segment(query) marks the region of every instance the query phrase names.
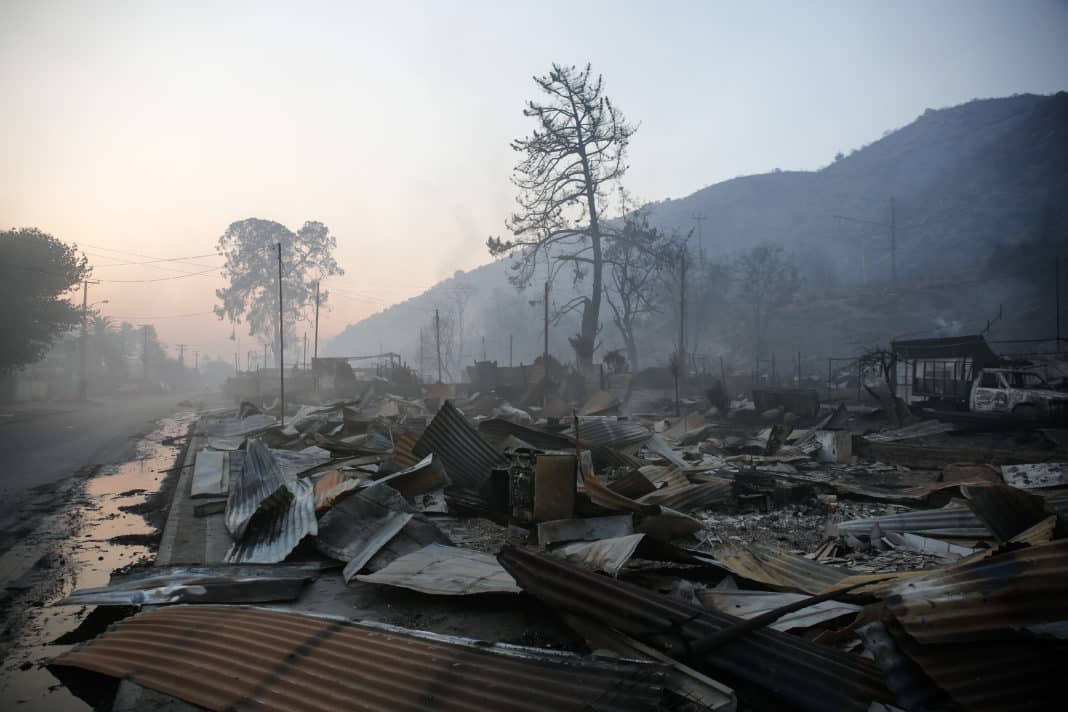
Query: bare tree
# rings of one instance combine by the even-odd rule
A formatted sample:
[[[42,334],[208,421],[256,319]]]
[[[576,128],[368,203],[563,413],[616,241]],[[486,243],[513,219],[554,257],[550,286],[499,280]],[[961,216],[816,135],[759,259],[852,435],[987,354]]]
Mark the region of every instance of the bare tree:
[[[735,280],[737,286],[736,299],[749,324],[755,356],[760,359],[765,354],[768,328],[776,311],[789,302],[800,286],[800,279],[797,268],[780,245],[765,243],[756,246],[736,258],[734,266]]]
[[[547,99],[542,103],[529,101],[523,113],[539,123],[529,136],[512,142],[512,149],[525,155],[514,170],[512,181],[519,188],[518,209],[506,223],[514,237],[509,241],[491,237],[486,243],[492,256],[509,254],[516,258],[512,282],[517,286],[528,286],[534,274],[541,251],[547,260],[551,247],[560,263],[572,265],[576,282],[583,280],[588,267],[592,277],[591,291],[564,306],[564,310],[582,307],[581,331],[570,340],[581,369],[590,371],[598,333],[603,286],[604,252],[601,218],[607,187],[626,173],[625,152],[634,129],[604,94],[602,76],[593,77],[590,64],[582,69],[554,64],[548,75],[533,79]]]
[[[605,299],[611,309],[614,323],[623,340],[630,366],[635,371],[640,370],[639,353],[635,330],[643,316],[659,311],[661,306],[659,298],[665,294],[661,291],[653,288],[659,275],[677,261],[678,252],[683,246],[675,234],[670,236],[649,225],[646,214],[640,211],[624,218],[623,229],[608,243],[604,252],[604,260],[610,265],[609,278],[605,291]]]

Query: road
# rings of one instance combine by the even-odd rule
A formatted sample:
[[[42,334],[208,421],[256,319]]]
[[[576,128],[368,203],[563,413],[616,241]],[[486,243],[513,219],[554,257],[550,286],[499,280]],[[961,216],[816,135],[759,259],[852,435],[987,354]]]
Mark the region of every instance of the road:
[[[34,487],[63,479],[86,465],[118,463],[130,457],[138,438],[151,430],[154,422],[179,410],[178,403],[188,395],[168,394],[95,399],[85,404],[61,404],[52,409],[12,410],[0,405],[0,455],[0,528],[10,521],[26,491]]]

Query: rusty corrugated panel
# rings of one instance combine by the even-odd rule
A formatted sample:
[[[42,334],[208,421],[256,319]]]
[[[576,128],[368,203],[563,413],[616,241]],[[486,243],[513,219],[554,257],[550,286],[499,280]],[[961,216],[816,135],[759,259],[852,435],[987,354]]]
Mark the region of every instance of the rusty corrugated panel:
[[[356,478],[350,476],[339,470],[330,470],[314,480],[314,486],[315,508],[317,512],[328,508],[340,497],[362,486],[362,482]]]
[[[409,498],[435,490],[444,486],[445,478],[441,469],[435,465],[433,454],[427,456],[415,464],[400,471],[384,476],[376,481],[380,484],[385,484],[401,493],[405,497]]]
[[[813,711],[838,710],[866,711],[871,701],[893,701],[878,668],[868,660],[777,631],[762,629],[730,642],[718,650],[687,663],[733,686],[743,695],[754,690],[771,696],[782,704]],[[704,611],[639,587],[582,569],[550,556],[506,545],[498,558],[524,590],[554,608],[559,608],[620,631],[684,661],[687,644],[702,640],[739,623],[738,618],[714,611]]]
[[[445,401],[412,450],[420,458],[432,454],[441,462],[450,481],[455,484],[477,490],[488,477],[492,468],[502,462],[503,457],[488,444],[450,401]]]
[[[414,447],[418,441],[419,437],[416,433],[409,431],[399,436],[395,441],[391,464],[393,468],[399,470],[406,469],[417,464],[422,459],[414,454]]]
[[[692,512],[709,508],[728,499],[731,494],[731,482],[725,479],[709,477],[706,481],[700,484],[690,484],[665,488],[646,495],[640,498],[640,502],[659,504],[681,512]]]
[[[236,606],[179,606],[147,611],[110,628],[105,634],[55,659],[53,669],[75,667],[130,681],[212,710],[244,709],[315,712],[342,709],[381,710],[492,710],[530,712],[549,710],[656,710],[664,685],[664,667],[658,664],[580,658],[573,655],[412,632],[390,627],[363,625],[339,619]]]
[[[922,644],[996,639],[999,635],[1010,637],[1017,629],[1068,619],[1068,540],[1057,540],[1046,544],[1031,546],[932,571],[924,576],[901,582],[894,586],[886,600],[887,608],[901,624],[910,636]]]
[[[615,479],[608,483],[609,489],[631,499],[635,499],[656,490],[655,485],[651,482],[637,469],[631,469],[624,475]]]

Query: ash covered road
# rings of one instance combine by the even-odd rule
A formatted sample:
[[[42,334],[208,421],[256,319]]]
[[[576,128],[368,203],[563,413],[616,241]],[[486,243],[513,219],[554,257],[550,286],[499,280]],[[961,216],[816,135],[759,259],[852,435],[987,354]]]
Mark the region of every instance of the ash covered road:
[[[130,457],[139,437],[153,429],[154,422],[177,411],[179,402],[189,395],[172,393],[164,395],[140,395],[121,398],[98,398],[84,404],[62,404],[54,407],[24,408],[0,407],[0,528],[9,524],[16,514],[19,503],[31,488],[61,480],[87,465],[116,463]]]

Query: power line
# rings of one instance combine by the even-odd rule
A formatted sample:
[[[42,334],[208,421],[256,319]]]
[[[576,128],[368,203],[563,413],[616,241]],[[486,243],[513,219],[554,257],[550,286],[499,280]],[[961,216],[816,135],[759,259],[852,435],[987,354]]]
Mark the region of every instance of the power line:
[[[204,275],[213,272],[217,273],[220,269],[219,267],[215,267],[198,272],[178,274],[173,276],[150,279],[134,280],[101,280],[105,283],[117,284],[122,283],[132,284],[133,283],[149,283],[174,280],[188,277]]]
[[[115,319],[136,320],[153,320],[191,317],[209,315],[214,314],[214,311],[208,311],[206,312],[201,312],[181,314],[137,316],[107,315]]]
[[[114,267],[123,266],[144,265],[165,262],[178,262],[207,257],[222,257],[215,253],[206,253],[208,254],[192,255],[185,257],[159,258],[142,261],[113,263],[104,265],[96,265],[102,267]]]

